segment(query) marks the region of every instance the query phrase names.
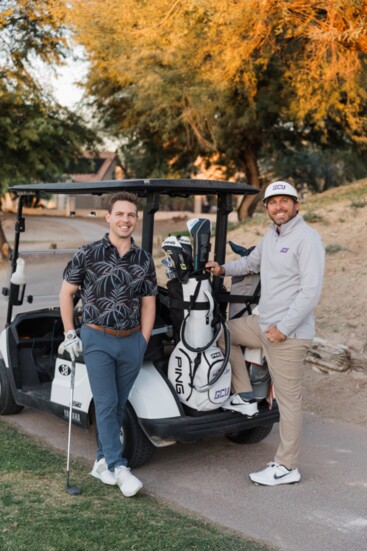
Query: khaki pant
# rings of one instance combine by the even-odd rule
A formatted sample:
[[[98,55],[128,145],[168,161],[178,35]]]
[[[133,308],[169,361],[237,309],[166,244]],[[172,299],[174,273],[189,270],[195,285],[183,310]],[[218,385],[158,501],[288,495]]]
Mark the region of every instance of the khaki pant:
[[[302,424],[302,394],[301,389],[303,373],[303,364],[307,348],[313,342],[308,339],[288,339],[281,343],[270,343],[259,327],[258,316],[253,315],[227,321],[227,325],[231,336],[231,348],[230,359],[232,370],[232,392],[236,393],[252,391],[252,389],[245,363],[241,346],[246,346],[250,348],[262,348],[268,364],[270,374],[273,382],[275,394],[280,414],[279,428],[280,432],[280,442],[274,460],[289,469],[297,467],[300,447]],[[224,339],[222,334],[218,342],[219,348],[224,349]]]

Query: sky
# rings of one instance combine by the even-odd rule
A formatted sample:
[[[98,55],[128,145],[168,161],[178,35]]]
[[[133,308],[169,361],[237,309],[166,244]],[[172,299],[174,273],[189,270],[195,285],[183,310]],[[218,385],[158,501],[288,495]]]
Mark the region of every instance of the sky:
[[[86,75],[88,66],[86,62],[81,59],[79,60],[75,60],[69,59],[63,67],[57,68],[55,74],[51,71],[47,78],[49,84],[52,89],[55,96],[59,103],[68,108],[75,108],[78,103],[82,98],[83,94],[83,88],[77,85],[78,82],[82,82]]]

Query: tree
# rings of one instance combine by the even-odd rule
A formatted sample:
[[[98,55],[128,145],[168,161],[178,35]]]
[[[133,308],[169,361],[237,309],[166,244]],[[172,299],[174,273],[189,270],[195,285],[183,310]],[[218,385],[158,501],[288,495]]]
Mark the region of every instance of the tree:
[[[294,136],[302,136],[311,131],[320,144],[330,141],[330,127],[337,128],[342,135],[362,147],[366,145],[366,102],[367,4],[365,0],[245,0],[158,0],[151,2],[144,0],[105,0],[103,12],[95,0],[74,0],[71,15],[78,37],[89,53],[91,65],[88,87],[94,97],[107,126],[126,137],[128,141],[151,153],[150,161],[156,161],[155,168],[170,170],[189,169],[198,154],[210,156],[214,152],[219,152],[230,174],[240,170],[244,171],[248,182],[258,188],[263,184],[258,162],[263,150],[276,147],[277,141],[290,125]],[[240,219],[248,212],[249,203],[245,202],[240,209]]]
[[[35,74],[40,62],[49,64],[60,63],[67,53],[65,18],[66,8],[63,0],[3,0],[0,15],[0,192],[5,191],[10,184],[26,181],[45,181],[61,177],[71,160],[76,159],[83,146],[91,146],[95,141],[95,132],[91,130],[82,118],[57,104],[49,94],[40,85]],[[0,245],[3,251],[4,234],[0,230]]]

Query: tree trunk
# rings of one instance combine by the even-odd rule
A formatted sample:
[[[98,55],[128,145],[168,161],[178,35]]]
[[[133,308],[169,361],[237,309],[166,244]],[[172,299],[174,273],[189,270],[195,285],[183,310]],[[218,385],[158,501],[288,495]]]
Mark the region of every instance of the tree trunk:
[[[250,143],[246,147],[243,152],[243,157],[242,159],[247,181],[248,184],[257,189],[261,189],[263,184],[258,165],[257,147]],[[244,196],[238,208],[238,220],[243,220],[247,217],[252,217],[255,211],[260,198],[260,193],[255,196],[252,195]]]
[[[10,254],[11,250],[10,246],[7,240],[3,229],[2,224],[1,217],[0,220],[0,257],[3,259],[8,259]]]

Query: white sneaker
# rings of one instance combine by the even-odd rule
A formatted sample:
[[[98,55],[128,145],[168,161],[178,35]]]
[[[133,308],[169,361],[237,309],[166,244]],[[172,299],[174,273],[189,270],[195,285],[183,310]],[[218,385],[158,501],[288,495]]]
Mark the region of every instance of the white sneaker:
[[[92,476],[100,480],[105,484],[110,485],[116,485],[117,483],[114,473],[109,470],[106,462],[104,458],[102,458],[98,461],[96,460],[90,473]]]
[[[252,417],[257,414],[258,414],[258,410],[257,401],[253,398],[249,400],[246,400],[236,393],[229,397],[229,399],[220,406],[224,409],[229,410],[234,412],[238,412],[248,417]]]
[[[129,497],[133,496],[143,487],[143,483],[139,479],[133,475],[128,467],[124,466],[119,466],[115,468],[115,477],[118,485],[122,493],[125,497]]]
[[[283,484],[291,484],[299,482],[301,478],[301,476],[297,468],[293,469],[288,469],[282,465],[275,462],[270,462],[264,470],[254,473],[250,473],[249,477],[251,481],[257,484],[269,486],[273,486]]]

